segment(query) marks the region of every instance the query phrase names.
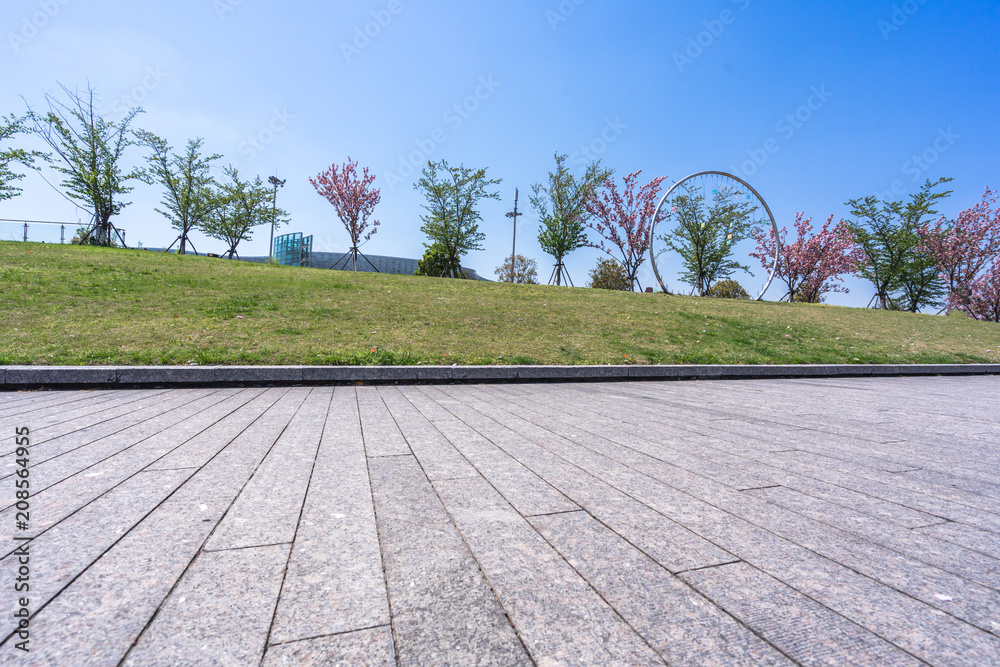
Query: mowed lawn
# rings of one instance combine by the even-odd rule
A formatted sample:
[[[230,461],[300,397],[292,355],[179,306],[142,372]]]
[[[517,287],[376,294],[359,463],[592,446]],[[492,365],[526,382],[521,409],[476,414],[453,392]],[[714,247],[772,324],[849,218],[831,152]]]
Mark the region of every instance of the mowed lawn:
[[[140,251],[0,241],[0,364],[76,365],[81,364],[697,364],[920,363],[996,363],[1000,358],[1000,325],[955,318],[814,305],[740,301],[543,286],[527,286],[286,267]]]

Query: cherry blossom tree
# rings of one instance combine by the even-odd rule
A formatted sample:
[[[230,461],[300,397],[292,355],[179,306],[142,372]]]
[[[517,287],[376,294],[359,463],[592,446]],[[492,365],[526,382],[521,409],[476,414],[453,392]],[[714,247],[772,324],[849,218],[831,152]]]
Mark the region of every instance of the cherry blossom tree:
[[[376,220],[368,223],[375,207],[380,201],[380,190],[370,188],[376,176],[369,174],[368,168],[364,168],[360,176],[357,171],[358,163],[349,159],[342,165],[333,164],[329,169],[309,179],[317,192],[331,203],[350,236],[352,246],[349,252],[353,258],[353,270],[357,272],[357,260],[359,244],[367,242],[376,232],[380,222]]]
[[[980,320],[1000,323],[1000,258],[997,258],[990,271],[973,281],[968,292],[968,300],[963,309],[973,317]]]
[[[609,178],[600,189],[595,190],[588,199],[586,208],[591,217],[585,222],[586,226],[599,234],[603,238],[595,244],[588,240],[586,245],[604,252],[616,260],[624,269],[629,281],[629,290],[638,284],[637,272],[646,259],[650,243],[650,232],[662,183],[666,177],[658,177],[636,190],[641,170],[624,176],[623,188],[620,193],[613,177]]]
[[[860,251],[847,224],[843,221],[832,227],[833,216],[829,217],[820,229],[813,234],[812,218],[805,218],[803,213],[798,213],[795,220],[796,240],[791,243],[786,241],[787,229],[780,230],[780,247],[775,277],[784,282],[787,287],[784,297],[791,301],[819,303],[825,293],[849,291],[837,282],[843,282],[842,275],[853,273],[861,260]],[[758,246],[751,256],[759,260],[764,268],[770,269],[775,252],[773,228],[757,231],[754,237]]]
[[[926,225],[918,230],[922,243],[921,249],[933,257],[948,289],[947,310],[967,310],[975,283],[983,270],[1000,256],[1000,210],[997,193],[987,188],[980,203],[964,211],[953,222],[941,217],[934,225]]]

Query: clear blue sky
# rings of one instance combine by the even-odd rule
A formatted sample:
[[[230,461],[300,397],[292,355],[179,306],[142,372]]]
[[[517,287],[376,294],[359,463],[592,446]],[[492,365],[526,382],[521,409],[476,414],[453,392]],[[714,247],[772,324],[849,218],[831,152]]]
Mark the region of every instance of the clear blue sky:
[[[470,254],[464,262],[488,277],[510,250],[509,212],[518,186],[523,208],[530,185],[545,178],[556,150],[581,159],[588,145],[620,175],[641,169],[644,177],[668,176],[668,183],[704,169],[737,170],[760,191],[784,226],[801,210],[817,219],[847,216],[846,200],[897,188],[909,194],[926,179],[953,175],[955,193],[941,211],[950,216],[978,201],[985,186],[1000,188],[1000,66],[1000,3],[923,1],[822,3],[731,0],[693,3],[578,0],[447,2],[384,0],[345,3],[265,2],[258,0],[180,0],[170,3],[63,0],[6,0],[1,8],[0,113],[23,113],[24,101],[41,107],[43,90],[94,85],[112,115],[133,102],[146,109],[137,124],[166,138],[177,148],[194,136],[246,173],[288,179],[279,201],[293,219],[287,230],[314,234],[316,250],[343,251],[348,240],[330,205],[315,193],[307,178],[349,156],[372,168],[383,191],[380,230],[364,252],[417,258],[422,254],[421,199],[401,162],[427,157],[481,168],[501,179],[503,200],[483,205],[486,250]],[[162,245],[174,239],[166,222],[152,210],[160,197],[156,187],[138,184],[119,223],[131,244]],[[22,196],[0,204],[0,218],[86,220],[33,173],[28,175]],[[538,260],[543,281],[552,267],[536,243],[538,222],[529,209],[519,225],[518,251]],[[576,284],[583,284],[599,253],[585,248],[571,255],[568,265]],[[833,295],[832,303],[866,305],[872,292],[866,283],[851,281],[851,295]],[[267,230],[261,228],[243,254],[267,254]],[[58,231],[35,228],[32,239],[58,239]],[[195,238],[199,251],[219,251],[220,243]],[[19,237],[17,226],[0,224],[1,238]],[[750,288],[763,280],[740,276]]]

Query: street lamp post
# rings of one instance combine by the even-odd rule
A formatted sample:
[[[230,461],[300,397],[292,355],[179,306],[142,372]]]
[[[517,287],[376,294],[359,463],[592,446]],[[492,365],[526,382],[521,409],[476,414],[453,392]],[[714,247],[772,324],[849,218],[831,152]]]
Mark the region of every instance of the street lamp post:
[[[269,260],[273,258],[273,243],[276,218],[276,197],[278,189],[285,184],[286,180],[279,180],[276,176],[272,176],[267,180],[274,188],[272,203],[272,222],[269,249]]]
[[[515,282],[516,247],[516,226],[517,218],[524,214],[518,212],[518,188],[515,191],[515,203],[513,212],[505,213],[506,217],[513,219],[513,237],[512,241],[511,272],[511,284]]]

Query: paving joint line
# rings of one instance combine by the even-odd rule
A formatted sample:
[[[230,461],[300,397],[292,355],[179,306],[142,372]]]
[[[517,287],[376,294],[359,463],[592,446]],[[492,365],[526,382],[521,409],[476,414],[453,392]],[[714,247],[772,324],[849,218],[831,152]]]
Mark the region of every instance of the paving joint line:
[[[282,646],[332,637],[336,637],[354,633],[390,627],[387,625],[384,624],[364,627],[325,634],[307,637],[280,642],[268,644],[267,648],[277,647]]]
[[[319,434],[308,477],[291,542],[281,544],[288,544],[289,548],[282,573],[281,582],[274,600],[274,607],[272,612],[271,619],[265,639],[265,648],[261,655],[261,664],[266,658],[267,648],[270,644],[270,640],[279,611],[281,598],[286,580],[288,571],[294,552],[294,544],[300,528],[305,509],[309,499],[309,491],[312,483],[316,465],[319,459],[324,435],[328,424],[335,391],[331,391],[328,400],[323,420],[323,425],[319,430]],[[299,409],[308,401],[314,390],[311,390],[300,405]],[[297,410],[295,416],[299,415]],[[289,425],[293,422],[290,420]]]

